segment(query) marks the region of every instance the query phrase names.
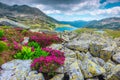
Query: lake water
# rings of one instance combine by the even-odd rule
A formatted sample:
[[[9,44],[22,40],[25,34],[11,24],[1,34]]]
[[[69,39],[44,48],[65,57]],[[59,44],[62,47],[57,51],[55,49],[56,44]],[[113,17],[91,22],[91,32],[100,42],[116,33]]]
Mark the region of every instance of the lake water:
[[[60,28],[56,28],[55,31],[60,32],[68,31],[72,31],[78,28],[72,27],[58,27]]]

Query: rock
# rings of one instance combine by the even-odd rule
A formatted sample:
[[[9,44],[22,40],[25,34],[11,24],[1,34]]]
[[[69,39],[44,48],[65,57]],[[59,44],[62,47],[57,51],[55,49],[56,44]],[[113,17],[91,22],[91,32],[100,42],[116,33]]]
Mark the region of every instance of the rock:
[[[111,59],[112,55],[115,53],[114,50],[116,48],[112,47],[107,47],[103,49],[100,51],[100,58],[101,58],[105,61],[109,61],[107,60]]]
[[[26,80],[45,80],[42,74],[43,73],[38,73],[35,71],[31,71],[26,78]]]
[[[116,53],[116,54],[112,56],[113,61],[118,62],[116,63],[120,64],[120,52],[118,53]]]
[[[64,74],[59,74],[55,75],[52,79],[49,80],[63,80]]]
[[[11,80],[11,76],[14,75],[14,72],[11,70],[2,71],[4,70],[0,71],[0,80]],[[16,80],[18,79],[13,79]]]
[[[107,80],[120,80],[120,65],[118,65],[114,68],[113,69],[111,74],[107,76]]]
[[[64,47],[63,46],[62,44],[53,44],[49,46],[49,47],[53,49],[60,50]]]
[[[106,62],[104,66],[103,66],[106,71],[105,76],[110,75],[111,74],[113,69],[116,65],[110,61],[109,61],[107,62]]]
[[[71,80],[84,80],[84,77],[81,71],[77,62],[76,60],[75,62],[71,64],[68,72],[70,79]]]
[[[92,78],[90,79],[85,79],[88,80],[100,80],[97,78]]]
[[[55,72],[59,73],[63,73],[64,74],[65,73],[64,68],[64,66],[60,66]]]
[[[105,69],[102,67],[98,65],[89,59],[87,58],[85,58],[81,63],[79,60],[79,65],[86,79],[87,78],[92,78],[92,77],[100,75],[105,73]]]
[[[100,52],[104,45],[105,44],[97,42],[95,43],[96,42],[90,44],[90,52],[93,56],[98,57],[100,56]]]
[[[2,70],[3,71],[0,71],[1,76],[0,74],[0,80],[44,80],[44,78],[42,74],[40,73],[35,72],[37,71],[31,71],[30,65],[31,65],[32,60],[13,60],[11,61],[6,63],[1,66]]]
[[[1,68],[4,70],[26,70],[30,71],[31,70],[30,67],[32,60],[19,60],[15,59],[17,60],[13,60],[2,65]],[[26,64],[27,64],[27,65],[26,66]]]
[[[65,53],[65,55],[64,53],[65,57],[76,58],[77,58],[76,53],[73,51],[65,47],[60,50]]]
[[[89,46],[89,40],[84,41],[86,40],[82,40],[76,41],[78,40],[74,40],[70,42],[66,45],[67,48],[75,50],[84,52],[88,52]]]
[[[23,45],[29,42],[29,37],[24,37],[24,41],[23,39],[22,44]]]
[[[118,47],[120,47],[120,38],[115,38],[115,40],[117,44]]]
[[[78,51],[75,51],[76,55],[78,60],[83,60],[85,56],[85,53],[82,52],[82,53]]]
[[[105,61],[103,59],[96,57],[92,58],[95,60],[92,61],[99,65],[103,67],[105,65]]]
[[[77,60],[75,58],[71,58],[67,57],[65,60],[63,67],[64,68],[58,68],[60,69],[64,69],[62,70],[58,70],[61,72],[59,73],[64,73],[68,72],[69,69],[71,64],[75,62]]]

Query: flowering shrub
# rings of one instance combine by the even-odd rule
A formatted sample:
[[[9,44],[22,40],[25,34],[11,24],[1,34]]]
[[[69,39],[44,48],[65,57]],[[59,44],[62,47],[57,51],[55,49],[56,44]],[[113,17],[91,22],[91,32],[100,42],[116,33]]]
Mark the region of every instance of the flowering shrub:
[[[13,41],[14,46],[13,44],[15,50],[21,50],[22,49],[22,45],[21,45],[15,41]]]
[[[57,68],[64,64],[65,59],[64,54],[65,53],[58,51],[60,50],[54,50],[50,48],[45,48],[41,49],[45,51],[50,53],[49,54],[49,55],[45,57],[42,56],[38,58],[34,59],[31,65],[31,68],[34,70],[36,70],[40,72],[45,72],[49,73],[49,74],[53,72],[54,73]]]
[[[9,50],[4,50],[6,51],[1,52],[0,57],[0,65],[1,65],[9,61],[14,59],[13,56],[13,55],[17,52]]]
[[[52,44],[53,43],[58,43],[63,41],[64,40],[58,37],[56,36],[58,35],[51,35],[40,33],[34,33],[34,35],[32,36],[30,36],[30,41],[34,41],[40,44],[42,46],[40,47],[45,47]]]

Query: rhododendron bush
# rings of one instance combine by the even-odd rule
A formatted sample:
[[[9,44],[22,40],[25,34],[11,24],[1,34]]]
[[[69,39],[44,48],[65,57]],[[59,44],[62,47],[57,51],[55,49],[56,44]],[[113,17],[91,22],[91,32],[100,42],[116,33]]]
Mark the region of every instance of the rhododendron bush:
[[[7,50],[4,50],[3,48],[3,52],[0,52],[1,56],[0,54],[0,65],[3,64],[3,63],[13,59],[33,59],[35,60],[40,59],[41,61],[41,57],[44,56],[44,61],[43,60],[40,62],[43,62],[42,65],[41,70],[42,68],[44,69],[41,71],[46,72],[48,69],[48,71],[52,70],[51,68],[57,69],[55,68],[57,68],[64,63],[64,56],[62,52],[55,50],[53,50],[49,48],[44,48],[47,47],[49,45],[51,45],[53,43],[60,43],[64,40],[60,38],[56,35],[58,34],[48,34],[36,32],[32,32],[28,30],[20,28],[10,28],[10,27],[8,28],[0,27],[1,32],[0,33],[1,37],[0,35],[0,41],[1,41],[5,42],[7,47],[8,47]],[[28,37],[30,38],[27,43],[22,44],[24,40],[24,37]],[[45,67],[45,65],[51,66],[50,69],[46,67],[46,68],[43,68],[44,67]],[[1,55],[4,53],[6,53],[6,55]],[[10,52],[12,52],[11,54],[7,54]],[[37,64],[34,62],[33,60],[33,64]],[[25,48],[23,52],[23,50],[24,46]],[[2,43],[0,44],[1,46],[2,44]],[[17,55],[17,57],[14,56]],[[48,62],[48,63],[45,62],[49,61]],[[4,31],[4,35],[3,33]],[[9,56],[11,57],[8,57]],[[24,57],[26,58],[23,58]]]
[[[41,50],[47,51],[45,52],[49,52],[49,55],[45,57],[42,56],[38,58],[34,59],[31,65],[31,68],[34,70],[36,70],[40,72],[45,72],[50,73],[55,72],[56,69],[64,64],[65,58],[64,53],[59,51],[60,50],[54,50],[51,48],[44,48]]]
[[[40,44],[42,46],[40,47],[45,47],[53,43],[58,43],[63,41],[64,40],[58,37],[56,36],[58,35],[50,35],[42,33],[34,33],[34,35],[32,36],[30,36],[30,41],[34,41]]]

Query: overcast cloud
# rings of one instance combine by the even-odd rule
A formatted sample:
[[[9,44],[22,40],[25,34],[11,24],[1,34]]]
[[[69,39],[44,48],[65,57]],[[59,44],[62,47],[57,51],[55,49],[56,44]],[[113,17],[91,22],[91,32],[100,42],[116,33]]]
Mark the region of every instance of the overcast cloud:
[[[85,20],[89,20],[100,19],[108,17],[115,17],[120,16],[120,6],[116,3],[120,3],[120,0],[0,0],[0,2],[6,3],[7,4],[12,5],[16,4],[21,5],[25,4],[30,6],[38,8],[42,11],[48,15],[53,17],[58,20],[80,20],[78,19]],[[108,9],[104,7],[105,5],[109,4],[113,4],[115,3],[117,4],[110,8],[108,8]],[[112,5],[107,5],[110,6]]]

